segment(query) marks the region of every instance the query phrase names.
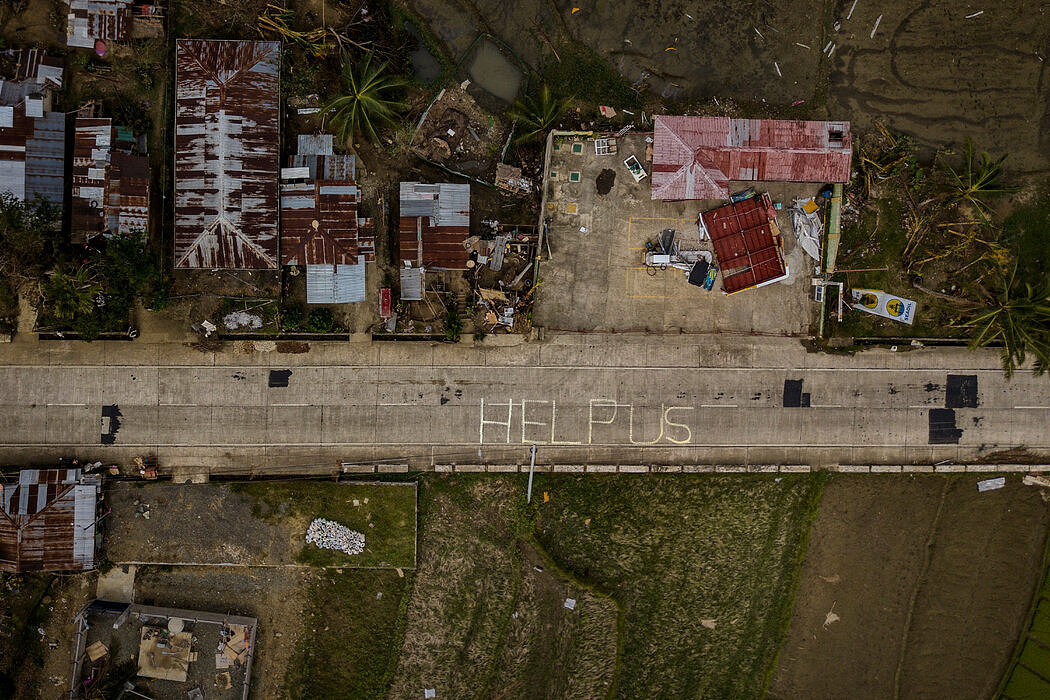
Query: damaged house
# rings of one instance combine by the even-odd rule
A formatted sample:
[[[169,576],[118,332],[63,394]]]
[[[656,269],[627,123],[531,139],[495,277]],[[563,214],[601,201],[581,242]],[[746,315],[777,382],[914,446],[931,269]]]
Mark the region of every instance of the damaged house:
[[[53,92],[62,88],[63,76],[61,62],[32,48],[16,53],[16,74],[13,80],[0,80],[0,172],[0,192],[7,192],[20,201],[30,201],[39,197],[59,207],[63,205],[65,182],[65,114],[51,111]]]
[[[280,42],[259,41],[225,41],[179,40],[176,44],[175,187],[175,268],[278,269],[279,75]]]
[[[282,169],[280,191],[281,221],[281,256],[283,265],[303,265],[306,269],[307,303],[318,304],[360,302],[365,300],[366,262],[375,262],[375,232],[372,218],[358,218],[357,211],[361,193],[356,183],[355,156],[334,154],[332,135],[299,135],[298,153],[290,158],[289,167]]]
[[[29,469],[21,471],[16,484],[0,483],[0,571],[14,572],[39,571],[79,571],[94,569],[96,552],[96,510],[101,480],[96,476],[84,475],[80,469]]]
[[[96,41],[108,42],[112,41],[123,42],[128,40],[132,22],[132,0],[65,0],[69,7],[67,27],[67,46],[94,49]]]
[[[463,242],[470,236],[470,184],[402,182],[400,186],[399,236],[400,244],[402,299],[417,300],[422,298],[423,278],[426,269],[453,270],[464,270],[468,268],[469,253]]]
[[[83,243],[96,236],[124,235],[136,231],[145,233],[148,223],[149,201],[149,163],[144,151],[144,139],[136,140],[130,129],[114,126],[110,118],[78,118],[75,123],[71,209],[71,240],[75,243]]]

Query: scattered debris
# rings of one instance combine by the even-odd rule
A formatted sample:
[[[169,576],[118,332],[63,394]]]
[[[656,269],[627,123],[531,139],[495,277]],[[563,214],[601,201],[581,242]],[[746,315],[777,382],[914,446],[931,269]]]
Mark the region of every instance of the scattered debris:
[[[306,536],[306,541],[321,548],[338,550],[350,555],[360,554],[364,550],[365,538],[363,534],[340,524],[324,519],[315,519],[309,526]]]
[[[869,37],[873,39],[881,22],[883,15],[880,14],[876,20],[873,28]]]
[[[564,603],[564,607],[570,610],[574,610],[577,602],[576,599],[570,598],[566,598]]]
[[[983,14],[985,10],[981,10],[970,14],[965,16],[965,19],[972,19],[977,17]]]
[[[803,48],[809,51],[811,47],[805,44],[800,43],[795,41],[795,45]]]
[[[830,584],[835,584],[839,583],[841,579],[838,574],[834,574],[831,576],[827,576],[819,575],[819,578],[823,581]]]
[[[778,76],[782,77],[782,73],[780,68],[778,62],[774,61],[774,65],[776,72]]]
[[[847,14],[846,18],[847,20],[851,19],[853,13],[858,3],[858,0],[854,0],[848,14]]]
[[[243,311],[235,311],[226,315],[223,319],[223,324],[227,330],[235,330],[243,328],[259,329],[263,327],[263,322],[260,316]]]
[[[834,612],[834,607],[835,603],[833,601],[832,607],[826,615],[823,626],[826,630],[830,624],[840,621],[841,617]]]
[[[914,301],[885,293],[881,290],[867,289],[853,289],[851,293],[853,300],[858,303],[851,304],[852,308],[912,325],[918,304]]]
[[[1028,474],[1023,477],[1022,483],[1025,485],[1038,486],[1044,488],[1050,488],[1050,478],[1044,476],[1033,474]]]
[[[812,198],[805,199],[795,198],[791,212],[791,216],[794,233],[799,244],[806,254],[819,263],[822,259],[821,254],[821,243],[823,232],[823,224],[819,215],[819,207]]]
[[[996,477],[993,478],[982,480],[977,483],[978,489],[979,492],[983,492],[1000,489],[1004,487],[1006,482],[1006,477]]]
[[[712,619],[701,619],[701,625],[706,628],[712,630],[716,629],[716,620]]]

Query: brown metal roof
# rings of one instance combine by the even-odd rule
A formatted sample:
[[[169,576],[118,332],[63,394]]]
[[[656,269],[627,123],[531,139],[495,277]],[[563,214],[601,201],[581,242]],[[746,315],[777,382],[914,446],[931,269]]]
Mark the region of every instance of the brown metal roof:
[[[51,571],[84,570],[93,568],[95,557],[95,520],[99,479],[95,477],[83,477],[79,469],[54,469],[50,470],[22,470],[17,484],[0,484],[0,570],[12,572],[47,570]]]
[[[357,218],[357,207],[360,191],[350,176],[352,156],[316,155],[308,157],[313,161],[311,169],[319,179],[302,178],[281,184],[281,239],[282,263],[286,265],[311,265],[320,264],[349,265],[358,263],[359,254],[366,261],[375,261],[375,234],[372,220]],[[303,156],[295,156],[290,161],[292,166],[306,167]]]
[[[81,243],[92,236],[123,234],[146,230],[148,219],[149,193],[149,165],[147,156],[122,151],[117,148],[131,148],[131,143],[118,145],[117,132],[109,118],[77,118],[75,126],[73,166],[71,239],[75,243]]]
[[[767,194],[727,205],[705,212],[701,216],[712,242],[723,279],[723,291],[730,294],[785,276],[786,268],[780,246],[780,234],[775,222],[776,212]]]
[[[175,266],[181,268],[217,268],[260,269],[278,267],[278,162],[279,130],[278,83],[280,48],[279,42],[178,40],[176,61],[175,210]]]
[[[446,269],[467,269],[469,254],[463,244],[469,233],[469,185],[401,183],[399,228],[400,238],[400,259],[418,267]]]

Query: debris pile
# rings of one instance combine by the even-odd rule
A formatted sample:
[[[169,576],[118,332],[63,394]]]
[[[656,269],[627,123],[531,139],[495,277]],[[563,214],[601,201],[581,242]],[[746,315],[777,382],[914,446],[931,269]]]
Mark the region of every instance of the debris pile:
[[[338,550],[350,555],[360,554],[364,550],[365,538],[363,534],[352,530],[340,524],[324,519],[315,519],[310,525],[307,531],[306,538],[307,543],[311,543],[321,548]]]

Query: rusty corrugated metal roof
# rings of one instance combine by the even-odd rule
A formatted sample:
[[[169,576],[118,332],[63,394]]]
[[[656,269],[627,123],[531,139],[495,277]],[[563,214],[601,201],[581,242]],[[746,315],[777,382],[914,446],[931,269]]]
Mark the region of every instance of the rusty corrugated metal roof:
[[[46,55],[42,50],[35,48],[23,49],[16,53],[16,67],[15,81],[31,81],[43,87],[54,89],[61,89],[63,84],[63,65],[60,59]]]
[[[360,192],[353,179],[354,157],[345,155],[321,155],[309,153],[295,155],[290,160],[291,168],[305,168],[310,176],[281,182],[281,241],[282,263],[286,265],[355,265],[361,257],[366,262],[375,261],[375,245],[374,226],[371,219],[357,218],[357,208]]]
[[[0,570],[11,572],[85,570],[95,567],[95,524],[99,479],[92,476],[83,476],[79,469],[52,469],[48,470],[22,470],[17,484],[3,484],[0,488]]]
[[[217,268],[258,269],[278,267],[278,179],[279,115],[278,106],[279,42],[178,40],[176,46],[175,266],[181,268]]]
[[[775,223],[776,213],[767,194],[730,204],[702,213],[703,222],[710,236],[723,280],[723,292],[732,293],[783,277],[787,272],[780,245],[780,235]]]
[[[469,184],[424,184],[416,182],[403,182],[400,186],[400,212],[399,223],[401,260],[418,267],[445,269],[466,269],[469,255],[463,244],[469,233]]]
[[[721,199],[729,196],[729,181],[849,182],[852,152],[850,126],[847,122],[734,119],[723,117],[687,117],[657,116],[655,120],[652,186],[652,199],[664,200]]]
[[[0,191],[10,192],[19,199],[32,199],[38,195],[57,206],[62,207],[65,187],[65,114],[41,110],[46,99],[47,90],[33,80],[13,81],[0,81]],[[40,110],[37,116],[30,116],[30,101]]]
[[[72,205],[71,238],[74,243],[80,243],[93,236],[123,234],[145,230],[148,222],[149,190],[149,165],[147,156],[126,152],[133,144],[119,145],[118,132],[109,118],[77,118],[75,126],[72,180]]]
[[[69,7],[67,30],[67,45],[82,48],[93,48],[96,40],[125,42],[129,37],[131,18],[130,7],[132,0],[67,0]]]

